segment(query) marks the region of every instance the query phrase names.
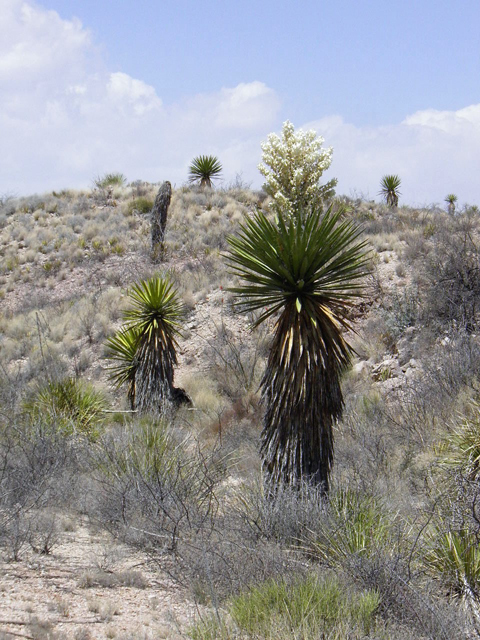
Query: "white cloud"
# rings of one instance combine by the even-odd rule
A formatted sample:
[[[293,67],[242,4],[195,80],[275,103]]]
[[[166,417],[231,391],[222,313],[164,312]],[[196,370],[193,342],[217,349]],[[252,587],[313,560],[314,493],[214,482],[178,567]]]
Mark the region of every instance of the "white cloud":
[[[107,86],[107,92],[114,102],[126,102],[133,107],[134,112],[140,116],[153,109],[159,109],[162,105],[161,99],[157,96],[154,88],[137,79],[135,79],[124,73],[121,72],[111,73]]]
[[[338,192],[348,194],[351,190],[377,198],[381,177],[386,174],[397,174],[401,177],[403,200],[411,204],[443,203],[446,193],[456,193],[460,202],[480,203],[480,188],[477,177],[480,171],[480,104],[466,107],[457,111],[439,111],[432,109],[418,111],[397,124],[377,127],[358,127],[346,122],[339,116],[328,117],[307,124],[304,128],[313,128],[326,139],[326,145],[334,147],[333,159],[329,174],[339,177]]]
[[[224,164],[227,179],[244,170],[245,180],[257,178],[256,164],[260,154],[259,142],[275,124],[279,101],[274,91],[261,82],[243,83],[233,88],[222,88],[218,92],[193,96],[178,104],[164,105],[155,88],[122,72],[109,72],[88,32],[78,20],[63,20],[55,11],[48,11],[31,1],[17,0],[2,0],[0,55],[0,136],[4,153],[0,157],[0,193],[12,192],[22,194],[55,188],[88,186],[96,175],[109,171],[122,171],[131,179],[159,180],[168,179],[179,184],[186,180],[189,162],[196,154],[215,153]]]
[[[47,10],[22,0],[2,0],[2,12],[0,16],[0,31],[2,35],[0,42],[0,82],[19,87],[24,86],[40,77],[44,80],[50,80],[49,85],[57,84],[59,79],[57,73],[62,78],[80,73],[85,63],[85,55],[94,51],[89,32],[83,28],[79,20],[66,21],[61,19],[56,12]]]
[[[276,112],[279,106],[279,101],[276,93],[262,82],[257,81],[249,83],[242,83],[232,89],[222,89],[219,96],[220,100],[216,108],[216,122],[221,127],[252,129],[268,126],[271,122],[271,115]]]

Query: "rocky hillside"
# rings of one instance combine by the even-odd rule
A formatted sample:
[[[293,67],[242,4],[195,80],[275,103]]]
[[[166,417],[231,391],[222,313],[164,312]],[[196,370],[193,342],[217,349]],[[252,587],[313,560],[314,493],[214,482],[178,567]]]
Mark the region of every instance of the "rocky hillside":
[[[370,202],[341,198],[371,246],[371,265],[362,302],[352,309],[354,361],[343,381],[345,412],[336,430],[335,461],[330,505],[321,501],[312,489],[266,501],[261,489],[258,447],[262,413],[258,390],[274,325],[251,332],[251,318],[233,312],[233,279],[225,265],[226,239],[255,208],[269,206],[264,194],[239,187],[227,190],[175,189],[168,216],[165,261],[155,265],[150,261],[150,211],[158,186],[137,182],[130,186],[0,200],[0,544],[3,572],[0,583],[4,593],[29,595],[1,599],[0,637],[61,638],[313,638],[462,638],[475,633],[480,579],[478,488],[480,344],[477,336],[480,304],[479,211],[471,206],[453,216],[440,209],[389,208]],[[104,343],[121,325],[130,285],[156,273],[168,274],[177,286],[185,307],[175,380],[189,395],[193,404],[167,415],[140,417],[130,413],[125,390],[111,387]],[[68,413],[58,399],[66,380],[76,392]],[[41,600],[47,592],[51,607]]]

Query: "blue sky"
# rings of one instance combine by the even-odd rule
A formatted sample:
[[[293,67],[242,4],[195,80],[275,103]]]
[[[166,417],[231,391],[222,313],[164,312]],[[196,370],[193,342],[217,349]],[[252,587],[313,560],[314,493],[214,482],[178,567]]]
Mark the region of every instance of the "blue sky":
[[[130,179],[184,183],[192,156],[203,153],[217,153],[224,166],[225,184],[241,173],[245,181],[259,187],[262,179],[256,168],[261,158],[260,142],[272,131],[280,131],[283,120],[290,119],[297,128],[314,128],[334,150],[333,161],[326,178],[338,177],[338,192],[376,197],[381,175],[396,172],[402,177],[403,201],[413,204],[441,203],[447,193],[456,192],[460,202],[480,202],[480,10],[479,0],[465,0],[461,3],[402,0],[360,2],[352,0],[290,2],[238,0],[234,3],[206,0],[124,1],[60,0],[1,0],[0,29],[7,37],[0,42],[0,135],[4,149],[0,163],[0,192],[29,193],[53,188],[90,186],[93,176],[118,169]]]

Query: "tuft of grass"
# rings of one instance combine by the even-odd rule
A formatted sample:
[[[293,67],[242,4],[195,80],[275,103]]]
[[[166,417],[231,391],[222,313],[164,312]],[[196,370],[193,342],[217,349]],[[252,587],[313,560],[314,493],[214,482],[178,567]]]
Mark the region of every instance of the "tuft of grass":
[[[328,525],[323,528],[319,535],[315,532],[316,539],[312,542],[313,548],[318,556],[330,566],[341,565],[344,559],[354,556],[360,556],[373,557],[379,550],[387,545],[392,532],[393,525],[392,518],[373,497],[361,495],[351,490],[346,490],[338,492],[331,500]]]
[[[130,202],[129,203],[127,209],[128,214],[131,215],[135,211],[142,214],[146,214],[150,213],[153,207],[154,202],[151,198],[143,197],[138,197]]]
[[[463,418],[462,422],[450,433],[446,436],[440,445],[439,450],[441,456],[441,461],[443,465],[459,470],[471,481],[477,480],[480,472],[480,404],[473,402],[471,404],[471,416]]]
[[[73,378],[66,378],[59,381],[52,381],[40,387],[24,405],[25,410],[33,419],[45,421],[66,434],[80,433],[87,436],[90,440],[95,440],[99,434],[99,428],[103,419],[103,411],[106,407],[106,402],[104,396],[90,385]]]
[[[102,176],[99,176],[94,179],[94,185],[100,189],[104,189],[109,187],[124,186],[126,182],[126,177],[121,173],[117,172],[115,173],[107,173]]]
[[[374,628],[376,613],[380,603],[379,595],[373,590],[366,590],[362,592],[347,592],[336,576],[309,576],[290,583],[284,580],[270,580],[234,597],[229,601],[227,610],[228,616],[207,620],[193,628],[190,635],[195,640],[212,640],[216,638],[303,638],[307,640],[322,637],[324,633],[343,630],[347,632],[349,638],[360,637],[352,634],[356,630],[367,634]],[[232,633],[235,628],[238,634]]]

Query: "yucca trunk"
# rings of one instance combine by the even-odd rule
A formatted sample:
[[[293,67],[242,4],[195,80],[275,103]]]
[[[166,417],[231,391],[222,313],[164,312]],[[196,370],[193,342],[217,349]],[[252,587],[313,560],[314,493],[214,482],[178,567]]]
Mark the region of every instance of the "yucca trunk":
[[[161,412],[167,404],[171,402],[173,397],[174,366],[177,362],[174,341],[166,336],[161,337],[156,332],[149,337],[145,336],[140,346],[138,354],[138,365],[135,375],[135,395],[134,399],[135,409],[141,412],[150,411]]]
[[[151,231],[152,261],[157,262],[163,260],[165,250],[164,243],[166,226],[168,213],[168,209],[170,204],[172,192],[171,183],[165,180],[160,187],[155,200],[151,215]]]
[[[317,486],[326,494],[329,489],[329,475],[332,467],[334,446],[333,425],[342,414],[343,400],[339,380],[342,368],[348,363],[348,349],[333,318],[327,323],[313,323],[310,315],[304,310],[298,314],[294,301],[290,301],[278,320],[265,374],[261,382],[262,398],[265,408],[262,436],[261,456],[267,486],[274,487],[284,484],[295,485],[305,481]]]

